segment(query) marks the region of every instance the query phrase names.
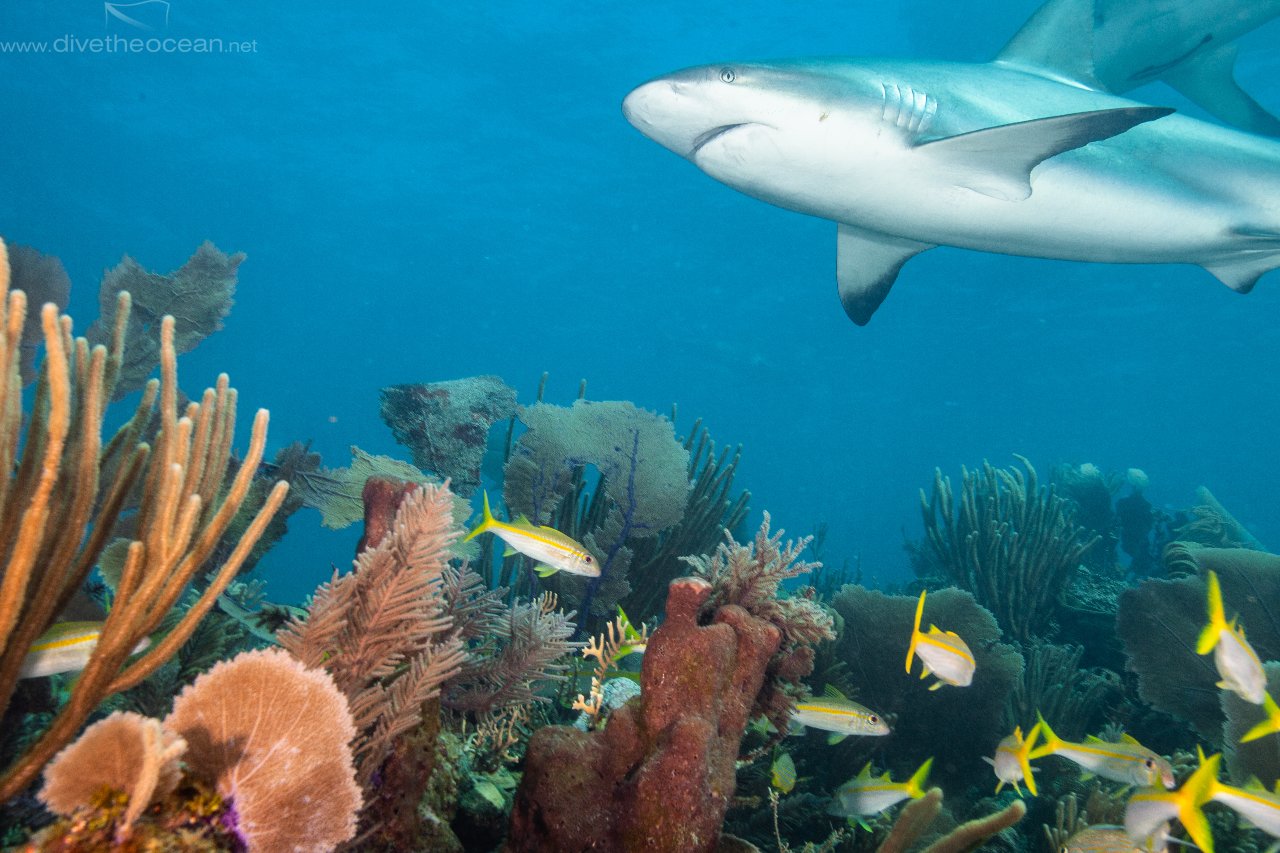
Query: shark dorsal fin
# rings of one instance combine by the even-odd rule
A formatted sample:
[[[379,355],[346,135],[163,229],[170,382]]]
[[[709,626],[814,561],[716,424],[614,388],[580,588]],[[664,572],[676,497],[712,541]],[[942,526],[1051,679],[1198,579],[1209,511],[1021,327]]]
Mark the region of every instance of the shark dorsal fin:
[[[998,200],[1017,201],[1027,199],[1032,191],[1030,179],[1032,169],[1043,161],[1062,153],[1121,134],[1137,125],[1169,115],[1174,110],[1162,107],[1134,106],[1059,115],[981,129],[918,144],[914,151],[930,158],[933,168],[941,174],[948,174],[953,184]]]
[[[1094,4],[1085,0],[1050,0],[1040,7],[997,55],[996,62],[1090,88],[1102,88],[1095,76],[1092,58],[1094,21]]]

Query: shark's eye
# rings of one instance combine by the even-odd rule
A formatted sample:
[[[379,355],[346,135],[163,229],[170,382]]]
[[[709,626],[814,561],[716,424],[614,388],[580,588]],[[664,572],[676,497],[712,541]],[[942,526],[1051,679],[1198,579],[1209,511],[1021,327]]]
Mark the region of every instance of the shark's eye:
[[[736,74],[732,68],[726,67],[721,69],[719,76],[723,83],[733,83],[736,78]]]

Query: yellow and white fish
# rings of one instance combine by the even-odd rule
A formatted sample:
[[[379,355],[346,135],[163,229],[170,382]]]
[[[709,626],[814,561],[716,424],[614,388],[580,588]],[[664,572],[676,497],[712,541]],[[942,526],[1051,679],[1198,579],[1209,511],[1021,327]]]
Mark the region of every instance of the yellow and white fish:
[[[19,673],[20,679],[41,677],[59,673],[78,672],[84,668],[97,645],[104,622],[100,621],[57,623],[36,639],[24,660]],[[133,650],[134,655],[144,650],[150,645],[149,639],[143,638]]]
[[[906,782],[898,783],[892,782],[887,772],[879,777],[872,777],[869,762],[857,776],[836,789],[832,803],[828,806],[828,814],[849,818],[859,818],[877,814],[906,799],[915,799],[924,796],[923,786],[932,763],[932,757],[924,762]]]
[[[811,697],[798,701],[790,719],[793,724],[814,728],[829,732],[827,743],[834,744],[841,742],[849,735],[872,736],[882,736],[890,733],[890,729],[881,716],[860,704],[847,699],[834,685],[827,684],[822,698]]]
[[[599,577],[600,567],[595,557],[582,545],[563,533],[548,526],[535,526],[523,516],[510,523],[497,520],[492,514],[486,492],[483,497],[483,516],[481,522],[463,538],[463,542],[468,541],[482,533],[492,532],[504,541],[509,547],[507,555],[518,552],[534,559],[538,564],[535,569],[539,576],[546,577],[559,571],[589,577]]]
[[[994,757],[986,757],[982,759],[992,766],[998,782],[994,792],[999,793],[1005,784],[1011,784],[1019,795],[1022,793],[1018,783],[1024,780],[1031,795],[1037,795],[1037,789],[1029,759],[1040,731],[1040,723],[1031,729],[1028,736],[1024,740],[1020,726],[1015,728],[1014,733],[1001,740],[996,749]]]
[[[1263,707],[1266,717],[1246,733],[1241,739],[1241,743],[1249,742],[1280,731],[1280,707],[1268,692],[1264,698]]]
[[[1202,767],[1211,765],[1215,771],[1206,784],[1206,801],[1217,802],[1231,809],[1253,826],[1276,838],[1280,838],[1280,781],[1273,792],[1256,783],[1240,788],[1219,782],[1216,777],[1218,754],[1206,760],[1202,757]],[[1213,853],[1212,847],[1201,844],[1206,853]]]
[[[1249,703],[1262,704],[1266,695],[1266,676],[1259,657],[1246,639],[1243,628],[1237,625],[1234,617],[1230,623],[1226,621],[1219,581],[1215,572],[1209,570],[1207,578],[1207,600],[1208,622],[1199,636],[1197,652],[1203,656],[1213,650],[1215,666],[1221,678],[1217,686],[1235,693]]]
[[[786,751],[779,751],[771,765],[771,786],[784,794],[791,793],[797,781],[796,767],[791,756]]]
[[[1201,807],[1211,799],[1220,756],[1216,755],[1206,761],[1201,753],[1201,765],[1175,792],[1154,787],[1143,787],[1132,793],[1127,802],[1125,812],[1125,830],[1132,843],[1140,849],[1162,850],[1168,843],[1168,822],[1174,818],[1178,819],[1197,846],[1207,853],[1213,853],[1213,839],[1209,825]]]
[[[963,687],[971,684],[976,666],[974,656],[965,641],[954,632],[941,630],[931,624],[928,633],[921,632],[920,628],[927,592],[922,590],[916,609],[914,625],[907,652],[905,669],[910,674],[914,657],[918,654],[922,662],[921,679],[932,673],[939,679],[928,689],[935,690],[944,684]]]
[[[1030,753],[1029,758],[1035,759],[1048,755],[1058,755],[1072,761],[1088,771],[1101,777],[1129,785],[1141,787],[1154,786],[1158,783],[1171,790],[1176,784],[1172,768],[1168,761],[1126,734],[1120,742],[1106,742],[1090,735],[1083,744],[1061,740],[1041,715],[1039,724],[1044,744]]]

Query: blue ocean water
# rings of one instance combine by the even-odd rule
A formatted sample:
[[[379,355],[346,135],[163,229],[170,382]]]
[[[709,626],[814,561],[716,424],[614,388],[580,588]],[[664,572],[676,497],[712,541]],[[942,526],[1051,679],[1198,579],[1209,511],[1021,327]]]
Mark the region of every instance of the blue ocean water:
[[[965,4],[928,0],[881,4],[724,2],[621,4],[237,4],[216,0],[130,7],[136,21],[167,37],[243,42],[243,51],[217,54],[92,52],[87,40],[139,34],[100,2],[11,0],[0,7],[0,42],[47,44],[45,52],[0,51],[5,124],[0,234],[62,258],[75,284],[70,312],[84,328],[95,314],[97,279],[126,252],[161,273],[178,267],[203,239],[248,254],[227,328],[180,361],[184,387],[195,389],[225,369],[240,390],[241,409],[270,408],[272,448],[309,438],[330,467],[348,464],[348,446],[407,457],[378,417],[379,387],[496,372],[531,400],[541,371],[550,371],[549,400],[568,403],[585,377],[591,399],[628,399],[662,413],[678,402],[682,428],[701,415],[718,441],[745,445],[738,483],[795,535],[829,523],[828,559],[859,559],[868,579],[899,581],[911,573],[901,543],[920,534],[917,489],[930,483],[935,465],[952,476],[986,458],[1002,466],[1021,452],[1046,472],[1057,461],[1146,470],[1154,504],[1187,507],[1205,484],[1268,546],[1280,547],[1276,504],[1280,277],[1269,275],[1249,297],[1236,296],[1199,268],[1081,265],[940,249],[913,260],[869,327],[853,327],[834,296],[834,227],[739,195],[641,136],[620,116],[619,101],[637,83],[679,67],[723,60],[838,54],[981,60],[991,57],[1039,3],[1034,0]],[[356,534],[321,531],[317,514],[305,509],[263,565],[276,599],[297,599],[351,557]],[[1243,39],[1238,78],[1267,105],[1280,111],[1280,25],[1273,23]],[[1134,97],[1197,112],[1170,90],[1156,85]]]

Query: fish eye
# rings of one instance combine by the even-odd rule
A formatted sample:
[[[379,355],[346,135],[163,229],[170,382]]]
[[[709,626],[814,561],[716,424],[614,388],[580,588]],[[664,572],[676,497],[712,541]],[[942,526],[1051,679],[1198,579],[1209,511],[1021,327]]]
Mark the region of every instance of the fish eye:
[[[869,717],[870,723],[875,724],[879,722],[879,718],[874,714]]]
[[[721,69],[719,75],[722,82],[729,83],[733,83],[736,78],[736,74],[732,68],[726,67]]]
[[[1154,769],[1155,763],[1153,759],[1148,758],[1144,761],[1144,765],[1149,769]]]
[[[591,555],[587,555],[584,557],[584,561],[588,564],[592,563],[593,559]]]

